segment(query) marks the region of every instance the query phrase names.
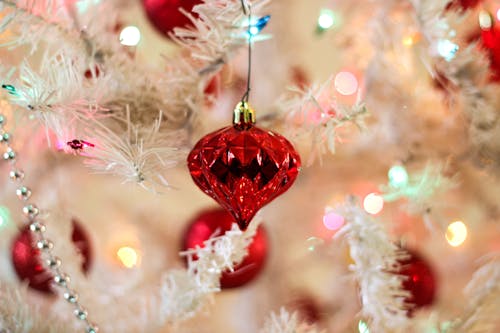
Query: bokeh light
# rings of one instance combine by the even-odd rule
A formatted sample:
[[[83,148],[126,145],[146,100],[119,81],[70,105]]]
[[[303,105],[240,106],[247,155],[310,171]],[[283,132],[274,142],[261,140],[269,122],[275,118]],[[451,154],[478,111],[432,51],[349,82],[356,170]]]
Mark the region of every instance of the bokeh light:
[[[359,333],[370,333],[368,326],[363,320],[360,320],[358,324],[358,329]]]
[[[492,28],[493,24],[493,17],[488,12],[483,10],[479,14],[479,24],[482,30],[488,30]]]
[[[331,209],[327,209],[324,216],[323,217],[323,223],[326,228],[330,230],[337,230],[343,226],[345,221],[344,222],[344,217],[338,214],[332,210]]]
[[[323,239],[315,237],[310,237],[306,240],[306,244],[308,251],[312,252],[316,250],[316,248],[320,247],[321,246],[325,243]]]
[[[500,8],[499,8],[496,13],[497,20],[499,20],[500,22]]]
[[[388,172],[388,176],[390,185],[396,188],[398,188],[405,187],[408,183],[409,178],[408,174],[406,170],[403,166],[399,165],[394,165],[396,166],[391,167],[389,171]]]
[[[140,30],[135,26],[127,26],[121,31],[120,36],[120,42],[122,45],[131,46],[135,46],[140,42],[141,36]]]
[[[445,236],[449,244],[454,247],[457,247],[464,243],[467,237],[467,228],[465,224],[461,221],[456,221],[448,225]]]
[[[358,88],[358,81],[355,75],[350,72],[345,71],[341,71],[343,72],[340,72],[336,75],[334,80],[335,88],[340,94],[345,95],[351,95],[357,92]]]
[[[381,212],[383,208],[384,204],[384,202],[383,198],[379,195],[375,193],[370,193],[364,198],[363,202],[363,206],[366,212],[370,214],[375,215]]]
[[[124,246],[119,248],[116,254],[116,255],[118,259],[124,267],[131,268],[138,266],[140,262],[140,255],[137,250],[131,247],[127,246]]]
[[[438,41],[437,50],[439,54],[440,55],[447,61],[451,61],[455,56],[459,49],[459,46],[449,40],[445,39]]]
[[[407,47],[410,47],[417,43],[421,38],[421,35],[418,33],[413,33],[403,37],[402,42],[403,45]]]
[[[11,219],[10,212],[6,207],[2,206],[0,206],[0,228],[6,227],[6,226],[10,224]]]
[[[334,12],[328,9],[322,9],[318,18],[318,19],[317,23],[319,28],[325,30],[329,29],[334,25],[335,21],[335,17]]]

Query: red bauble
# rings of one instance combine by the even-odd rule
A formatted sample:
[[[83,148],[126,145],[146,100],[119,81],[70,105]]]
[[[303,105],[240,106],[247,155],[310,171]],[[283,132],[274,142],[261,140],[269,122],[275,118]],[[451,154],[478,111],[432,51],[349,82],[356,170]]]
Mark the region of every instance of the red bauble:
[[[221,76],[218,72],[210,79],[205,87],[204,91],[206,104],[210,106],[212,105],[215,100],[219,97],[221,90]]]
[[[100,74],[100,70],[98,66],[94,66],[94,70],[88,69],[84,72],[84,75],[86,79],[91,79],[99,77],[101,73]]]
[[[45,269],[40,256],[40,251],[34,247],[32,233],[27,225],[20,230],[20,232],[14,240],[11,250],[13,266],[20,280],[27,280],[28,286],[36,290],[46,293],[52,293],[51,283],[54,278],[49,271]],[[72,241],[82,256],[83,258],[82,265],[82,269],[85,273],[89,270],[92,260],[92,253],[88,236],[79,223],[73,220],[73,224]]]
[[[183,8],[186,12],[191,13],[194,17],[198,17],[192,10],[194,6],[202,3],[202,0],[143,0],[143,6],[148,17],[153,26],[160,32],[166,36],[177,27],[186,27],[192,24],[189,18],[178,9]]]
[[[248,248],[248,254],[240,264],[234,267],[234,272],[229,271],[223,272],[220,280],[221,288],[225,289],[239,287],[246,284],[256,278],[263,268],[266,261],[268,249],[267,235],[262,225],[260,225],[251,243]],[[219,208],[205,211],[196,216],[188,228],[184,236],[182,250],[193,249],[197,246],[203,247],[205,241],[207,240],[217,232],[220,236],[230,229],[235,220],[227,211]]]
[[[429,264],[417,254],[412,251],[408,251],[408,257],[405,259],[400,261],[401,269],[396,273],[406,276],[406,278],[402,284],[404,290],[410,292],[411,296],[406,299],[405,300],[409,308],[408,312],[410,316],[414,310],[430,305],[434,302],[436,291],[436,279],[435,274]]]
[[[300,158],[291,143],[282,136],[274,132],[263,130],[255,126],[250,121],[229,126],[207,135],[198,142],[188,156],[188,167],[194,181],[199,188],[231,213],[242,230],[246,229],[251,220],[260,208],[284,192],[292,185],[296,178],[300,167]]]
[[[482,43],[483,47],[487,50],[489,56],[491,73],[490,77],[492,81],[500,82],[500,24],[497,23],[492,19],[493,22],[495,22],[493,26],[489,29],[483,29],[481,32]]]

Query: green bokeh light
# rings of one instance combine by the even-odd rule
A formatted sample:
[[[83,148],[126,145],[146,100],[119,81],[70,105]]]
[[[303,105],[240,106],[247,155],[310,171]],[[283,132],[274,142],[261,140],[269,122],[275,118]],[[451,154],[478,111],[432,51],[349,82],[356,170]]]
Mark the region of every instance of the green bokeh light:
[[[11,218],[10,211],[4,206],[0,206],[0,228],[3,228],[7,226],[11,223]]]
[[[403,166],[399,165],[394,165],[396,166],[391,167],[388,173],[389,182],[392,187],[399,188],[404,187],[408,185],[409,176],[406,170]]]
[[[363,320],[360,320],[358,324],[358,329],[359,333],[370,333],[368,326]]]

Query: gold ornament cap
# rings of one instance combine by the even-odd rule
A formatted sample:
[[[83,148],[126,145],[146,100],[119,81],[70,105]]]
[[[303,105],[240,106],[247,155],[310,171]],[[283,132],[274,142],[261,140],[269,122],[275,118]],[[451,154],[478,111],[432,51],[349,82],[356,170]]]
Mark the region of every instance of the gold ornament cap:
[[[242,102],[238,103],[234,110],[233,115],[233,124],[239,126],[251,126],[256,123],[255,115],[255,111],[249,106],[248,102],[244,101],[240,101]]]

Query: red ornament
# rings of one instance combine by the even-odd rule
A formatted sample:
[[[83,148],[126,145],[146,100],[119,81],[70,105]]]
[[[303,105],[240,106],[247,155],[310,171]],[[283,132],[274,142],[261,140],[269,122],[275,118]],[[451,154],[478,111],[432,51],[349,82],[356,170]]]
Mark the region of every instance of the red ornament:
[[[161,33],[168,37],[170,32],[173,32],[174,28],[179,27],[186,27],[191,25],[191,21],[185,14],[180,11],[180,8],[196,17],[197,17],[197,13],[191,12],[194,6],[202,3],[202,0],[143,0],[142,3],[148,18],[154,27]]]
[[[209,80],[204,90],[205,98],[207,106],[211,106],[215,100],[219,97],[221,90],[221,77],[219,73],[217,73]]]
[[[492,72],[490,77],[491,81],[500,82],[500,24],[495,22],[494,18],[491,18],[492,22],[494,22],[491,28],[481,30],[482,45],[487,51],[489,56],[490,64],[490,68]]]
[[[52,293],[51,282],[54,279],[50,272],[45,269],[40,257],[40,251],[34,247],[32,233],[27,225],[20,230],[20,232],[14,240],[11,250],[13,266],[20,280],[28,280],[28,286],[36,290],[46,293]],[[90,245],[90,240],[80,224],[74,220],[72,220],[73,225],[72,240],[77,249],[83,258],[82,265],[82,270],[88,273],[92,260],[92,251]]]
[[[429,264],[417,254],[412,251],[408,251],[408,257],[405,259],[399,262],[401,266],[397,274],[406,276],[406,278],[402,284],[404,290],[410,292],[411,296],[405,300],[409,308],[408,313],[410,316],[414,310],[430,305],[434,302],[436,292],[436,279],[435,274]]]
[[[282,136],[274,132],[263,130],[255,126],[254,114],[246,102],[238,105],[235,111],[234,125],[226,127],[205,136],[198,142],[190,153],[187,160],[189,170],[194,181],[199,188],[231,213],[242,230],[246,229],[251,220],[260,208],[284,192],[292,185],[296,178],[300,167],[300,158],[291,143]]]
[[[251,243],[248,248],[248,254],[240,264],[235,267],[233,272],[229,271],[223,272],[220,281],[222,289],[240,287],[255,279],[262,270],[266,261],[268,249],[267,235],[263,227],[260,225]],[[192,249],[198,246],[203,247],[205,241],[207,240],[217,232],[219,236],[230,230],[235,219],[225,210],[218,208],[205,211],[196,216],[188,228],[184,236],[182,247],[183,250]]]
[[[84,75],[86,79],[91,79],[96,78],[100,76],[100,70],[98,66],[94,66],[94,70],[88,69],[84,72]]]

